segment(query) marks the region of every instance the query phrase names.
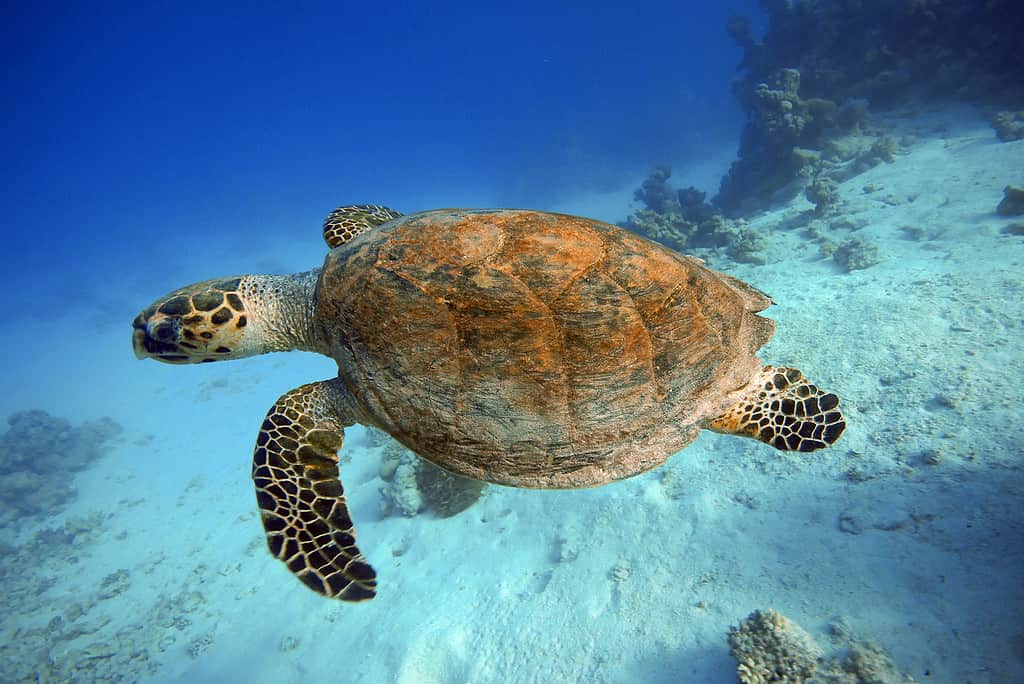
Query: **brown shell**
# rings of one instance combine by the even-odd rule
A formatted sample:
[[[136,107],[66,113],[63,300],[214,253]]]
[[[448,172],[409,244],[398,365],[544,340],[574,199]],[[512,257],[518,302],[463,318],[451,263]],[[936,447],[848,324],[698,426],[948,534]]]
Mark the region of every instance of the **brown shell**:
[[[582,487],[627,477],[656,466],[695,438],[701,424],[723,412],[730,392],[746,384],[762,364],[753,354],[773,335],[774,323],[753,314],[771,304],[766,296],[739,281],[620,228],[584,218],[529,211],[441,210],[410,215],[331,251],[324,265],[316,301],[320,330],[332,343],[341,374],[365,414],[360,419],[384,429],[424,458],[459,474],[502,484],[526,487]]]

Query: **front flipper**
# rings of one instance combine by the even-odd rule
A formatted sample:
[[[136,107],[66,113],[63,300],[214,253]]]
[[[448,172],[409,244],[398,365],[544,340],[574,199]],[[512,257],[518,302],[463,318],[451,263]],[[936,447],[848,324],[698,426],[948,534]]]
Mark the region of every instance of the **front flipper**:
[[[349,241],[360,234],[401,216],[401,212],[379,205],[348,205],[337,208],[328,215],[323,224],[323,237],[328,246],[333,249]]]
[[[797,370],[792,368],[765,366],[747,386],[745,394],[722,415],[705,425],[713,431],[750,437],[771,445],[780,450],[808,452],[827,447],[836,442],[845,429],[845,420],[839,408],[839,398],[834,394],[825,392],[809,381]]]
[[[328,597],[351,601],[371,600],[376,592],[376,574],[355,545],[355,533],[339,476],[337,451],[342,445],[345,426],[353,424],[345,408],[349,392],[338,378],[305,385],[283,395],[269,411],[260,431],[254,453],[253,478],[269,549],[307,586]]]

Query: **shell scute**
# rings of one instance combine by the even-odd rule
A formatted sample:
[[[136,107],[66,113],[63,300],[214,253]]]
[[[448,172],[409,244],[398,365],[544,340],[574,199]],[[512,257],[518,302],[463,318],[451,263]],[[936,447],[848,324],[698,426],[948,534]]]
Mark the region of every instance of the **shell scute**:
[[[403,217],[333,250],[325,261],[317,296],[317,317],[348,386],[368,418],[425,457],[462,475],[519,486],[562,487],[590,485],[629,476],[656,465],[694,439],[698,422],[720,410],[727,393],[747,383],[761,363],[752,355],[771,334],[771,323],[752,314],[769,300],[752,288],[738,286],[693,258],[683,257],[624,230],[589,219],[537,212],[441,210]]]

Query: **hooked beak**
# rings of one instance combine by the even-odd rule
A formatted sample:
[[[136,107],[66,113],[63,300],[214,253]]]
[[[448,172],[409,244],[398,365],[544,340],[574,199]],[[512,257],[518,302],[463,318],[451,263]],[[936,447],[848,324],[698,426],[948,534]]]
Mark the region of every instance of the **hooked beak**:
[[[148,321],[144,311],[133,320],[132,341],[133,352],[138,359],[152,358],[169,363],[188,363],[188,357],[182,354],[176,343],[178,339],[180,328],[180,319],[173,317],[164,318],[152,323]]]

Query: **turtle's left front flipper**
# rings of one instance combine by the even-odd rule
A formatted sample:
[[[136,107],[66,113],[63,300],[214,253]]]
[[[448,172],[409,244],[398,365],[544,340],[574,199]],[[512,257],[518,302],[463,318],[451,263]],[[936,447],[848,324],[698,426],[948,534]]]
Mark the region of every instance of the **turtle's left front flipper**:
[[[345,427],[354,423],[348,414],[349,393],[338,378],[302,386],[283,395],[268,412],[259,434],[254,454],[253,477],[269,548],[306,585],[325,596],[351,601],[371,600],[376,592],[376,574],[355,545],[355,533],[339,476],[337,451],[342,446]]]

